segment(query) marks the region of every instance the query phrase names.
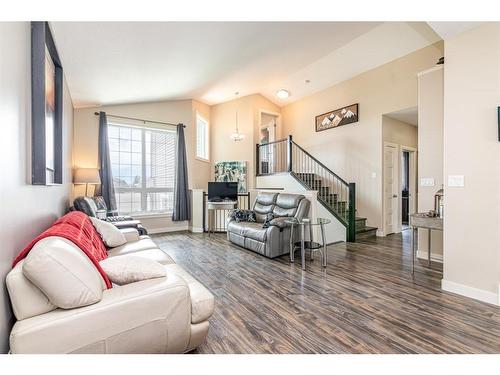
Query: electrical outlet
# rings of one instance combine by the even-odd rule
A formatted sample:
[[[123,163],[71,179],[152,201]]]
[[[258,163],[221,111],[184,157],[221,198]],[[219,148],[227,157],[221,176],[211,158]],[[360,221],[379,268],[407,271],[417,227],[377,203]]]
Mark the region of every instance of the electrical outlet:
[[[434,178],[421,178],[420,181],[420,185],[423,187],[431,187],[435,186],[435,182]]]
[[[464,187],[465,185],[465,179],[464,175],[449,175],[448,178],[448,186],[451,187]]]

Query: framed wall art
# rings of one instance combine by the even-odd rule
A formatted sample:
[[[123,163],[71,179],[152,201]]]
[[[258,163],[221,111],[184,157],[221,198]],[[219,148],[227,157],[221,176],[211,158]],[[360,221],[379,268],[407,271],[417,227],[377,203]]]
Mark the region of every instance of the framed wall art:
[[[223,161],[215,163],[215,182],[238,182],[238,193],[243,193],[247,192],[247,183],[246,179],[247,175],[247,167],[245,161]]]
[[[315,128],[317,132],[341,126],[357,122],[359,121],[359,104],[356,103],[342,108],[338,109],[316,116],[315,121]]]

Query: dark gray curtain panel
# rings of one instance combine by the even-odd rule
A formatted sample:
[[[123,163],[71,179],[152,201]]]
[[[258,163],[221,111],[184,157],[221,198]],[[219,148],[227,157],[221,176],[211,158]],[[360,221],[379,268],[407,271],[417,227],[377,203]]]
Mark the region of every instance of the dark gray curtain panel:
[[[191,215],[190,200],[188,186],[187,161],[184,133],[184,124],[178,124],[177,127],[176,154],[176,168],[174,190],[174,203],[172,221],[183,221],[191,219]]]
[[[101,111],[99,114],[99,130],[98,149],[99,171],[101,182],[101,193],[107,206],[108,210],[117,210],[116,202],[110,158],[108,135],[108,127],[106,113]]]

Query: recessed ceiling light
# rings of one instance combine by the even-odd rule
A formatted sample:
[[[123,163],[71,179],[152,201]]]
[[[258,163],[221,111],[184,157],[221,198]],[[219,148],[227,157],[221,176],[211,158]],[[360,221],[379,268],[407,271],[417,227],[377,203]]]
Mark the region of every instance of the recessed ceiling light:
[[[288,91],[284,89],[279,89],[276,93],[277,96],[281,99],[287,99],[290,95],[289,91]]]
[[[306,84],[310,83],[310,81],[311,80],[307,79],[305,81]]]

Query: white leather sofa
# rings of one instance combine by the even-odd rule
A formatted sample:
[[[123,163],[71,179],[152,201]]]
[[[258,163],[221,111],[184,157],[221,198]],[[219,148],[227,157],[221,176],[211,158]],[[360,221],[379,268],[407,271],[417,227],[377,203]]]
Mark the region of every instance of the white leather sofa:
[[[10,353],[183,353],[193,350],[205,340],[209,327],[208,321],[214,310],[214,297],[206,288],[172,260],[167,254],[160,250],[148,236],[140,236],[135,229],[124,229],[127,243],[109,250],[109,257],[139,256],[152,259],[164,265],[168,277],[146,280],[106,289],[103,279],[87,257],[71,242],[60,237],[48,237],[38,242],[30,252],[41,246],[56,246],[61,253],[79,257],[78,264],[74,264],[75,269],[79,268],[84,278],[99,278],[103,288],[96,292],[101,297],[98,302],[82,307],[66,309],[56,307],[46,295],[23,275],[23,265],[27,260],[20,261],[7,275],[6,282],[14,314],[17,319],[10,334]],[[71,294],[71,286],[61,286],[59,293]],[[76,295],[66,297],[76,299],[81,297]]]

